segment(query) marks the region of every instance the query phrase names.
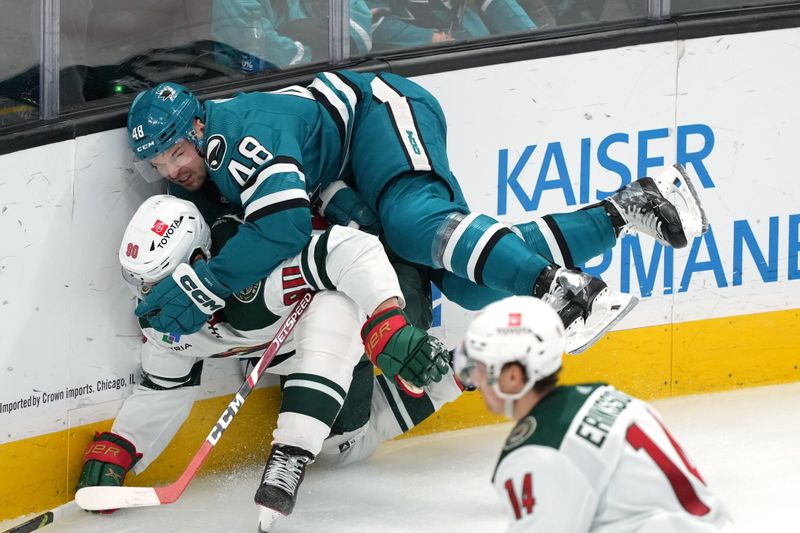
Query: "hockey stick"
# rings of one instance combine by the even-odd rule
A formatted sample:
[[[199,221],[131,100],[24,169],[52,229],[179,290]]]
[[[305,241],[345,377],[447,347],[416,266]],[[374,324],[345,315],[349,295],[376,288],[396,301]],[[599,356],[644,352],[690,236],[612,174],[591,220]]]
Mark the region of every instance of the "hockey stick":
[[[63,517],[80,510],[74,501],[70,501],[53,509],[37,515],[15,526],[5,530],[1,533],[27,533],[38,530],[59,520]]]
[[[302,296],[286,319],[268,347],[224,411],[189,464],[177,480],[169,485],[161,487],[136,487],[102,486],[84,487],[77,491],[75,500],[80,507],[86,510],[100,510],[163,505],[177,501],[196,474],[233,419],[252,390],[303,313],[309,305],[313,297],[313,293],[307,293]]]

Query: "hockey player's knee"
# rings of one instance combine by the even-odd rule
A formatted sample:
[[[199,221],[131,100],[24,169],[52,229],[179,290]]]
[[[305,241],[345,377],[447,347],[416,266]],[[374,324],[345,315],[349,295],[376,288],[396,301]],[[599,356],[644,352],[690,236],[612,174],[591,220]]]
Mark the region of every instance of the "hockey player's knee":
[[[148,372],[144,369],[141,370],[141,378],[140,385],[144,388],[154,390],[170,390],[185,387],[193,387],[199,385],[202,373],[203,359],[195,363],[188,374],[182,376],[172,377],[161,376]]]
[[[435,267],[444,269],[479,284],[483,284],[483,269],[490,254],[502,237],[509,234],[518,234],[515,229],[488,216],[474,213],[463,214],[455,212],[447,216],[437,229],[432,245],[431,252],[432,260]]]

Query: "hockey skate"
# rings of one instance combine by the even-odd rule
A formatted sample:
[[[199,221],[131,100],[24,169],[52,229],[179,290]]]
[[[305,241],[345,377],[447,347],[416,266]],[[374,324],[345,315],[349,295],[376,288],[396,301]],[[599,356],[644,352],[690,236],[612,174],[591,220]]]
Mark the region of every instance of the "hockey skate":
[[[276,520],[291,514],[295,505],[298,488],[304,477],[306,466],[314,462],[314,455],[302,448],[285,445],[277,444],[273,446],[264,471],[260,485],[255,495],[255,502],[259,507],[259,533],[268,533],[271,527]]]
[[[655,178],[644,177],[626,186],[607,199],[607,209],[620,235],[631,232],[638,232],[651,236],[663,244],[676,248],[684,248],[691,239],[705,233],[708,228],[708,222],[693,183],[686,170],[677,163]]]
[[[557,311],[565,326],[566,350],[569,354],[579,354],[590,347],[627,314],[631,311],[638,301],[634,296],[613,291],[601,280],[579,271],[550,266],[542,273],[537,281],[534,295],[548,303]]]

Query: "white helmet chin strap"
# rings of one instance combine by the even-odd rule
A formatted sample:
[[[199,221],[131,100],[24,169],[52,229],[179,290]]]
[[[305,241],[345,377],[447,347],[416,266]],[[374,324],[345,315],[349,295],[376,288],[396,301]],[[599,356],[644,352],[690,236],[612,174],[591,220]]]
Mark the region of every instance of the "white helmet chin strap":
[[[519,399],[526,395],[533,387],[536,383],[535,380],[529,379],[527,383],[526,383],[521,390],[515,393],[510,393],[504,392],[499,388],[499,383],[495,382],[493,385],[494,392],[501,399],[514,401]]]
[[[516,399],[504,399],[504,416],[510,420],[514,420],[514,407],[516,403]]]

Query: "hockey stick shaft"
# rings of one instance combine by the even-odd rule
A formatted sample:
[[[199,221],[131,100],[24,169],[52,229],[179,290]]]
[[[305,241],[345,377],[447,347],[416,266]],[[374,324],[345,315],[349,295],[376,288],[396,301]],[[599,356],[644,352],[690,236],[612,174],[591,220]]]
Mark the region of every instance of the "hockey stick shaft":
[[[178,500],[223,434],[262,375],[273,359],[301,316],[308,307],[313,297],[313,293],[305,293],[297,303],[278,331],[270,344],[222,414],[186,468],[177,480],[169,485],[161,487],[129,487],[103,486],[85,487],[77,491],[75,500],[80,507],[87,510],[100,510],[159,505],[172,503]]]
[[[57,521],[69,514],[80,510],[73,500],[53,509],[39,514],[15,526],[5,530],[1,533],[26,533],[38,530]]]

